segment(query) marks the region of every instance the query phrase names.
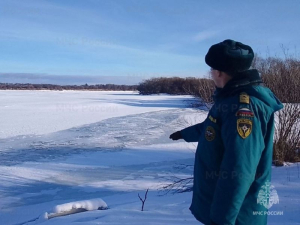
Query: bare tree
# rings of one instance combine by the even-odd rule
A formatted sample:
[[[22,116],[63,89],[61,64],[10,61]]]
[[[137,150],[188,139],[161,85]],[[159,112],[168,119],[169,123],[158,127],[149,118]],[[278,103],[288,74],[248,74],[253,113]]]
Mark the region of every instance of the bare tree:
[[[142,203],[142,206],[141,211],[144,211],[144,205],[147,198],[148,191],[150,189],[147,189],[147,191],[146,191],[144,199],[141,198],[139,194],[138,195],[139,198]]]

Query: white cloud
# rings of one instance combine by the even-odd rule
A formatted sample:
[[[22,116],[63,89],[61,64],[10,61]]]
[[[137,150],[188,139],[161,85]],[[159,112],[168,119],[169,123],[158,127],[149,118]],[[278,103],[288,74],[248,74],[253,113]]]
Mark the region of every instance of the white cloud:
[[[211,38],[215,36],[219,33],[219,31],[211,30],[205,30],[207,31],[202,31],[197,34],[194,38],[194,40],[196,40],[198,42],[206,40]]]

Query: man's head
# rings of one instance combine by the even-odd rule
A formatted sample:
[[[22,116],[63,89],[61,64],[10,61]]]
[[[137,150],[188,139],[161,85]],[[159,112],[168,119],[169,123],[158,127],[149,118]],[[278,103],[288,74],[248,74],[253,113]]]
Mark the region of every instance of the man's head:
[[[223,88],[226,83],[235,75],[239,72],[247,70],[250,68],[252,61],[254,57],[254,53],[251,47],[240,42],[232,41],[234,40],[227,39],[227,40],[211,46],[208,52],[205,57],[205,63],[211,67],[211,76],[214,81],[216,86]]]
[[[225,72],[211,68],[210,71],[210,76],[211,78],[214,82],[216,87],[223,88],[227,82],[231,79],[232,79],[232,76],[229,75]]]

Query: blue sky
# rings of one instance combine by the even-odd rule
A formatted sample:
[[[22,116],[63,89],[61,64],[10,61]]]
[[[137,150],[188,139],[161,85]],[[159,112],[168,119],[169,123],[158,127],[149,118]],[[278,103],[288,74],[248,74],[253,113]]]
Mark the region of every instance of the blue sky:
[[[83,83],[136,83],[144,78],[162,76],[192,76],[201,77],[205,75],[209,69],[204,60],[205,55],[211,45],[227,39],[233,39],[250,45],[258,54],[282,55],[281,44],[288,48],[293,52],[298,51],[300,36],[300,2],[296,0],[283,1],[279,0],[248,1],[222,0],[0,0],[0,82],[19,82]]]

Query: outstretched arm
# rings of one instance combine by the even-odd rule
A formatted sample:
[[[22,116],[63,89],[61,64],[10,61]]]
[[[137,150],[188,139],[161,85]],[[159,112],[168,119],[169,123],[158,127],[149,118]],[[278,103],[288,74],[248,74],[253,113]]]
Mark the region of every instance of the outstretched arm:
[[[187,142],[198,142],[203,129],[203,122],[201,123],[199,123],[186,128],[180,131],[182,138]]]

